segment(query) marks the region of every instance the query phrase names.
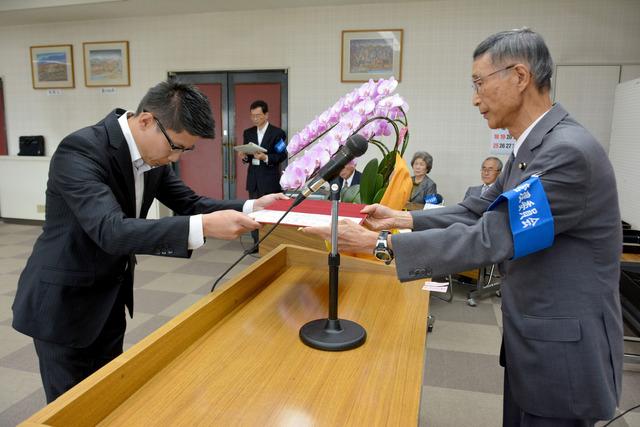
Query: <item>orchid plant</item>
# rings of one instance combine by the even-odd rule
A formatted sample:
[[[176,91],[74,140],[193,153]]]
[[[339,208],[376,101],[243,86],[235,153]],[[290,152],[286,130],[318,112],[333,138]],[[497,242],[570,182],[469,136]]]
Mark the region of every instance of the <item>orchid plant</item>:
[[[318,116],[290,139],[287,149],[290,156],[299,155],[297,159],[289,164],[279,181],[283,189],[298,189],[319,169],[327,163],[332,155],[343,145],[350,136],[357,133],[363,136],[378,148],[382,154],[382,160],[372,159],[364,168],[359,186],[350,186],[343,195],[341,200],[359,203],[376,203],[381,199],[387,186],[395,163],[396,153],[404,154],[408,141],[408,125],[406,113],[408,106],[404,99],[398,94],[393,94],[399,82],[392,77],[376,81],[370,80],[341,98],[331,107]],[[389,149],[380,139],[387,136],[395,136],[394,149]]]

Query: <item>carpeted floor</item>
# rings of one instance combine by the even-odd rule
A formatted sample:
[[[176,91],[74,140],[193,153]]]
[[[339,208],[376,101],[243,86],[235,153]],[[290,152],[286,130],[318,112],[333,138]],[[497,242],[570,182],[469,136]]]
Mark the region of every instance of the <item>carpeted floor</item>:
[[[432,296],[430,306],[436,320],[434,331],[428,335],[419,425],[436,427],[481,426],[501,426],[502,385],[503,373],[497,362],[501,336],[500,313],[500,299],[496,296],[478,301],[477,308],[466,305],[466,293],[470,288],[457,286],[453,302],[447,303]],[[210,238],[205,246],[195,252],[190,260],[182,259],[140,256],[136,271],[135,290],[136,312],[133,319],[128,319],[125,350],[209,292],[212,281],[242,252],[242,243],[249,245],[249,236],[241,241],[217,241]],[[0,220],[0,344],[0,427],[16,425],[44,406],[45,402],[32,340],[11,328],[11,308],[18,278],[35,241],[41,230],[40,226],[5,223]],[[640,372],[633,365],[624,371],[623,396],[620,407],[624,409],[640,403]],[[612,426],[640,426],[640,408],[615,422]],[[227,276],[232,276],[257,259],[249,256]]]

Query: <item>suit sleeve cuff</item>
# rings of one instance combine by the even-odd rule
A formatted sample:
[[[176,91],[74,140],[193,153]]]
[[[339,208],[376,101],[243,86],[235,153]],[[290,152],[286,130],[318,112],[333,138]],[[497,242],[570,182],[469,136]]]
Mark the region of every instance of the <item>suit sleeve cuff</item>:
[[[204,241],[202,219],[202,214],[198,215],[194,215],[190,217],[189,224],[188,249],[192,250],[197,249],[203,245],[204,245]]]

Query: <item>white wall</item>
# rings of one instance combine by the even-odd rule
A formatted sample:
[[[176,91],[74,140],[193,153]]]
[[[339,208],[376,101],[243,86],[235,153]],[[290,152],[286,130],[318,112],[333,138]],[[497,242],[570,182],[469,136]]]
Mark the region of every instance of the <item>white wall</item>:
[[[616,171],[617,186],[619,191],[620,206],[622,219],[630,224],[635,229],[640,229],[640,199],[638,195],[638,182],[640,182],[640,171],[638,167],[638,161],[640,157],[640,146],[639,142],[640,128],[640,78],[619,84],[616,89],[611,136],[610,159]]]
[[[403,80],[397,91],[408,100],[411,136],[409,155],[419,149],[427,149],[435,158],[431,175],[449,204],[459,200],[468,186],[479,182],[480,163],[488,154],[490,133],[484,121],[471,104],[470,74],[472,49],[486,36],[499,30],[528,26],[542,33],[557,63],[640,63],[640,2],[636,0],[552,0],[520,1],[434,0],[408,3],[390,2],[386,5],[305,8],[139,18],[0,28],[0,75],[4,81],[9,154],[17,154],[18,135],[44,134],[47,142],[47,154],[51,154],[62,137],[77,128],[96,122],[115,106],[134,108],[147,88],[165,78],[167,71],[287,68],[289,72],[289,134],[294,133],[357,84],[340,84],[340,38],[342,29],[404,28]],[[130,40],[132,86],[118,89],[116,95],[100,95],[99,89],[84,87],[82,63],[82,41]],[[61,96],[47,96],[45,91],[32,89],[29,59],[29,45],[73,43],[77,88],[63,91]]]
[[[50,158],[44,157],[26,157],[0,156],[0,217],[36,220],[45,220],[45,194]]]

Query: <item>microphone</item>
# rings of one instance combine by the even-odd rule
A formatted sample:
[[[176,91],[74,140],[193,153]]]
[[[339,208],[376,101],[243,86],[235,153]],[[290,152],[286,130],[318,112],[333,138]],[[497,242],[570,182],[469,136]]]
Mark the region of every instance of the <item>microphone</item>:
[[[306,184],[301,192],[294,201],[293,206],[297,206],[307,197],[321,188],[324,183],[331,180],[336,177],[339,173],[351,160],[364,154],[368,147],[368,140],[359,134],[354,134],[348,138],[346,142],[317,173],[316,177]]]
[[[436,193],[432,194],[430,194],[425,196],[424,200],[425,204],[432,204],[437,205],[442,203],[443,202],[443,198],[440,194]]]
[[[284,218],[293,208],[301,203],[304,199],[317,190],[326,182],[336,177],[345,165],[353,159],[360,156],[365,153],[368,147],[368,140],[361,135],[355,134],[348,138],[344,146],[340,147],[325,166],[319,170],[314,179],[306,185],[302,193],[296,199],[270,230],[256,243],[248,250],[244,251],[243,255],[238,259],[224,272],[218,277],[211,289],[212,293],[222,278],[246,256],[274,231]]]

